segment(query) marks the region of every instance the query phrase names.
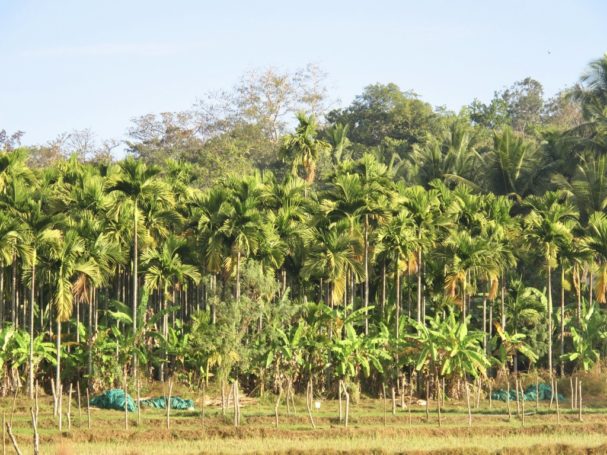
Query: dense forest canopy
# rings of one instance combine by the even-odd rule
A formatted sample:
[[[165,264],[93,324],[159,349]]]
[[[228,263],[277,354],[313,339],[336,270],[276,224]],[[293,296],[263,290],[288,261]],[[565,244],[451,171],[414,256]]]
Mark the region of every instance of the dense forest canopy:
[[[189,111],[145,115],[134,120],[128,131],[127,158],[115,162],[111,156],[117,142],[98,144],[89,130],[65,134],[45,146],[21,147],[22,132],[0,133],[0,299],[2,392],[32,384],[81,380],[97,390],[120,382],[124,372],[163,380],[172,374],[184,381],[239,380],[249,390],[316,387],[328,393],[338,383],[376,393],[379,384],[419,372],[430,378],[451,380],[518,369],[543,368],[551,373],[591,369],[607,351],[607,213],[607,54],[591,63],[576,84],[547,100],[540,83],[528,77],[496,93],[487,104],[476,99],[456,113],[429,105],[415,93],[391,84],[371,84],[346,107],[334,108],[319,68],[312,65],[293,73],[270,70],[247,74],[233,89],[202,97]]]

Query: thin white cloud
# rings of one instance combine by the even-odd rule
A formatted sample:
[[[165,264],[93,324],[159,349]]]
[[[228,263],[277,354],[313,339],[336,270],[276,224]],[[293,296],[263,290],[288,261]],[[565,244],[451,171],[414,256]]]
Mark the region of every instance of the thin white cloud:
[[[204,43],[191,43],[179,44],[173,43],[169,44],[165,43],[102,43],[76,46],[57,46],[23,50],[20,56],[28,58],[34,57],[51,58],[76,58],[99,57],[131,56],[146,57],[153,57],[168,56],[200,49],[206,47]]]

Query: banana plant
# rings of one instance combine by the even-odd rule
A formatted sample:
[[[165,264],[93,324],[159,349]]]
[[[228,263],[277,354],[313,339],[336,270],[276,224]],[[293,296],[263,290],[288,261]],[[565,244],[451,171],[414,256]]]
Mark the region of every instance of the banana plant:
[[[508,333],[499,323],[495,322],[496,334],[491,343],[494,349],[495,355],[494,359],[502,369],[506,370],[508,366],[513,364],[516,354],[519,353],[527,357],[531,363],[535,363],[538,359],[538,356],[525,341],[526,335],[522,333]]]
[[[383,374],[382,360],[391,358],[390,354],[386,347],[387,341],[378,336],[377,337],[358,334],[352,322],[345,322],[343,328],[343,337],[334,337],[331,341],[330,354],[331,352],[330,366],[333,370],[335,376],[339,381],[341,397],[342,390],[346,398],[345,426],[348,426],[349,408],[349,401],[348,384],[362,372],[365,377],[369,376],[373,367],[378,373]],[[363,309],[362,315],[374,308],[370,306]]]
[[[607,339],[607,332],[605,329],[605,316],[597,306],[594,304],[589,306],[583,317],[579,320],[579,327],[571,326],[570,331],[573,344],[573,351],[562,356],[562,360],[572,361],[576,363],[576,368],[587,371],[600,360],[599,350],[595,348],[601,341]]]

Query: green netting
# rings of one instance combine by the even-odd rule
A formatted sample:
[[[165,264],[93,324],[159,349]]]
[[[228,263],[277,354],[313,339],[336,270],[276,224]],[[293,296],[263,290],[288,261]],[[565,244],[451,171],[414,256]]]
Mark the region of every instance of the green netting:
[[[193,400],[180,398],[182,397],[174,396],[176,397],[171,397],[171,409],[183,410],[194,409],[194,404]],[[166,397],[156,397],[154,398],[147,399],[139,401],[142,407],[148,407],[162,409],[166,409]]]
[[[550,385],[542,383],[538,385],[537,391],[539,395],[539,400],[551,400],[552,389]],[[521,398],[527,401],[536,401],[536,385],[529,385],[521,395]],[[493,400],[507,401],[508,397],[508,391],[503,389],[497,389],[491,395]],[[510,401],[516,401],[516,391],[510,388]],[[561,394],[558,394],[558,401],[564,401],[565,397]]]
[[[99,408],[120,410],[124,411],[125,407],[125,394],[123,389],[111,389],[98,396],[94,397],[90,402],[91,405]],[[126,406],[129,412],[136,411],[137,407],[135,402],[130,395],[126,394]]]

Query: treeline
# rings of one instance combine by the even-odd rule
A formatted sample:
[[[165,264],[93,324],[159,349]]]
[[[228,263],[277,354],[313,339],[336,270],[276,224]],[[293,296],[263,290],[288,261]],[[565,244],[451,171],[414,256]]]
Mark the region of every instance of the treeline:
[[[325,101],[313,67],[284,79],[271,72],[245,80],[231,93],[218,96],[222,103],[200,102],[206,120],[194,122],[192,112],[139,119],[129,144],[133,156],[115,163],[106,156],[92,157],[75,149],[69,159],[54,159],[46,166],[39,149],[18,148],[19,135],[3,135],[4,150],[0,158],[0,296],[2,392],[28,385],[82,381],[97,389],[120,384],[124,375],[163,380],[171,375],[192,384],[238,380],[250,391],[283,390],[352,391],[360,382],[367,393],[378,393],[381,384],[413,379],[415,370],[436,383],[501,372],[543,367],[551,374],[591,368],[605,352],[607,271],[607,56],[592,63],[577,85],[546,104],[539,84],[529,78],[497,94],[487,106],[477,101],[457,115],[437,110],[393,85],[372,85],[347,108],[328,112],[325,124],[317,122]],[[287,84],[278,107],[259,93],[273,93]],[[287,114],[297,108],[296,126],[290,129]]]

